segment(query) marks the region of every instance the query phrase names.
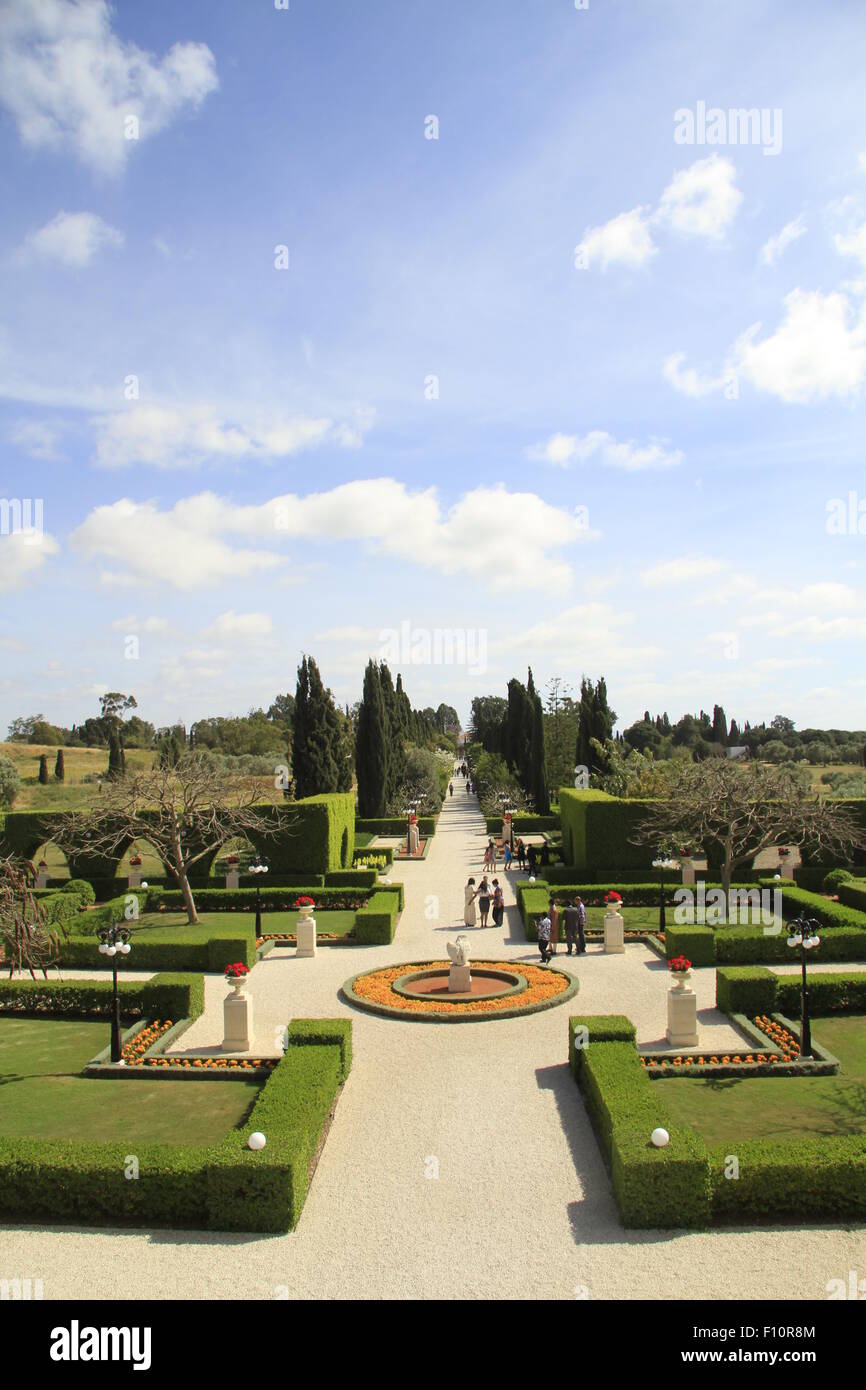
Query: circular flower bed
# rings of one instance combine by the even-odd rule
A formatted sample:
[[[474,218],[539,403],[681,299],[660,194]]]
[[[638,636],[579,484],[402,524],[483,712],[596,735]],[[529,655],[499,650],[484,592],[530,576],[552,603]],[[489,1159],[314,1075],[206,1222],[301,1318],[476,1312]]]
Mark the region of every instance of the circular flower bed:
[[[375,1013],[417,1021],[452,1022],[511,1017],[555,1006],[573,997],[579,986],[577,978],[556,969],[517,962],[488,960],[470,962],[473,969],[505,970],[520,980],[520,991],[490,998],[477,998],[445,1004],[436,999],[427,1000],[409,997],[394,988],[395,982],[402,980],[411,972],[450,968],[450,961],[433,960],[406,963],[360,974],[343,984],[342,992],[347,1001]]]

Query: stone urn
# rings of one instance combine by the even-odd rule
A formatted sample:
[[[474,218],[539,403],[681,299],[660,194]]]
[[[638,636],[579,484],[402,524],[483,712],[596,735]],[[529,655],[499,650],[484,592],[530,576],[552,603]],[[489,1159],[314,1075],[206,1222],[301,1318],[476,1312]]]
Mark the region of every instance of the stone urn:
[[[621,954],[625,952],[624,935],[624,919],[622,913],[618,910],[607,909],[604,918],[604,953],[610,953]]]
[[[683,990],[690,985],[691,975],[691,969],[683,971],[671,972],[671,988],[677,990]]]

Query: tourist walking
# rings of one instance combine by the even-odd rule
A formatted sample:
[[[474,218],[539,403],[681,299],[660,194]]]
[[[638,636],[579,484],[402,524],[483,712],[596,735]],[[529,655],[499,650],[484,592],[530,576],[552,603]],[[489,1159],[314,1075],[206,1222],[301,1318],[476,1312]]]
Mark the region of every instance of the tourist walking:
[[[494,926],[498,928],[502,927],[504,911],[504,895],[497,879],[493,879],[493,905],[492,909],[493,921]]]
[[[534,877],[536,873],[537,851],[534,843],[528,847],[528,867],[530,876]]]
[[[464,889],[464,924],[468,927],[474,927],[476,924],[476,915],[475,900],[477,896],[474,877],[470,877]]]
[[[542,963],[547,963],[550,958],[551,919],[546,915],[539,920],[537,927],[537,936],[539,951]]]
[[[491,871],[495,871],[496,867],[496,845],[494,839],[489,839],[486,854],[486,862]]]
[[[480,915],[480,926],[485,929],[488,924],[487,920],[490,907],[490,887],[486,876],[484,876],[479,886],[478,895],[478,899]]]
[[[512,860],[512,852],[510,844],[507,841],[504,846],[504,867],[506,872],[510,869]]]
[[[449,783],[449,796],[453,797],[454,792],[453,781]]]
[[[556,955],[559,936],[559,910],[554,898],[552,896],[549,901],[548,915],[551,922],[550,949],[551,955]]]
[[[518,841],[517,850],[517,858],[519,867],[521,871],[525,869],[525,862],[526,852],[523,840],[521,837]]]

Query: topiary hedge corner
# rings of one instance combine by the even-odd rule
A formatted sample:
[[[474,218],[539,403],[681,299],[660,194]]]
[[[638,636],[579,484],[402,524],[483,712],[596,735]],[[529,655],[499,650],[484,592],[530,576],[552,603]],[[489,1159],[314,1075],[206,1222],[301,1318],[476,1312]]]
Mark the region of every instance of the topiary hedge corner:
[[[665,927],[665,946],[666,958],[670,960],[683,955],[696,967],[714,965],[716,960],[716,933],[711,927],[701,926],[689,926],[673,924]]]

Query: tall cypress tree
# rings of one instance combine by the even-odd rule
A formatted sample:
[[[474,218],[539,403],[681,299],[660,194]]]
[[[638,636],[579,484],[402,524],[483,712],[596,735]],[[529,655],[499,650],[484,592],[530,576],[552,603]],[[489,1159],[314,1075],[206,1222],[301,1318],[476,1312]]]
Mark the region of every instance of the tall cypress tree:
[[[533,715],[531,741],[531,790],[537,814],[546,815],[550,812],[550,801],[546,767],[544,732],[544,717],[540,696],[535,691],[532,703]]]
[[[713,742],[723,745],[727,744],[728,730],[727,721],[724,708],[717,704],[714,707],[712,725],[712,738]]]
[[[380,666],[380,682],[385,711],[385,724],[387,747],[386,778],[386,803],[390,803],[396,795],[405,773],[405,758],[404,737],[401,731],[401,726],[398,697],[389,668],[383,660]]]
[[[359,708],[355,750],[355,765],[358,787],[358,806],[361,817],[380,817],[385,814],[388,780],[388,738],[386,709],[383,694],[380,668],[371,659],[365,670],[362,701]]]
[[[578,730],[575,753],[576,765],[591,769],[593,762],[593,755],[590,743],[590,739],[594,736],[593,715],[593,694],[592,683],[585,677],[581,677],[580,698],[578,706]]]
[[[61,747],[57,753],[54,772],[55,779],[60,782],[65,782],[65,767],[64,752]]]
[[[315,659],[304,656],[298,670],[294,724],[293,770],[297,798],[301,799],[309,796],[337,791],[341,780],[340,733],[337,714],[330,691],[325,690]]]
[[[47,784],[49,780],[48,762],[46,754],[41,754],[39,760],[39,768],[38,779],[40,784]]]
[[[122,747],[119,734],[116,727],[112,727],[109,736],[109,742],[108,746],[109,754],[107,777],[112,780],[120,780],[124,774]]]

